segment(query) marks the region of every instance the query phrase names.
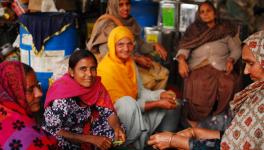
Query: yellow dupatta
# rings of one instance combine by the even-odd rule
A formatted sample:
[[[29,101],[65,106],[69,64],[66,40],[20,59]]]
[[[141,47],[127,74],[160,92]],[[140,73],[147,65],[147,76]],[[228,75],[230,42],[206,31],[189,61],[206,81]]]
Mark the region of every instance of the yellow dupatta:
[[[108,91],[112,100],[113,103],[115,103],[117,99],[118,99],[124,96],[130,96],[136,99],[138,94],[137,76],[135,63],[131,57],[124,63],[116,56],[115,47],[116,42],[117,42],[123,38],[127,37],[128,38],[132,41],[134,41],[134,37],[130,30],[127,28],[123,26],[119,26],[115,28],[111,31],[111,32],[108,39],[108,46],[109,50],[108,52],[99,64],[97,70],[98,76],[101,76],[102,80],[102,82]]]

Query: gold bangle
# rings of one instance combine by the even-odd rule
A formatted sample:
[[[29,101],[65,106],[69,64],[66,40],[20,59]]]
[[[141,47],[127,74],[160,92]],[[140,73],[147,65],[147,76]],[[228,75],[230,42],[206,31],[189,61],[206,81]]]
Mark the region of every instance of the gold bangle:
[[[175,134],[176,133],[173,133],[170,138],[169,141],[169,147],[171,147],[171,143],[172,139]]]
[[[175,134],[172,134],[169,140],[169,147],[171,147],[171,142],[174,135]]]
[[[195,133],[193,129],[194,128],[189,128],[190,131],[193,138],[197,137],[195,135]]]

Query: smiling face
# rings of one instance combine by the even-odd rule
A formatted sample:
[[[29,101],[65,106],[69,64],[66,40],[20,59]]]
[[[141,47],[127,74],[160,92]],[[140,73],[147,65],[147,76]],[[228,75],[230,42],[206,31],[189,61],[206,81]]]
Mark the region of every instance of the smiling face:
[[[246,44],[243,48],[242,53],[242,58],[243,60],[246,64],[244,71],[244,74],[249,74],[251,79],[255,81],[261,80],[264,79],[264,70],[262,66],[261,66],[259,62],[257,62],[255,57],[250,49]]]
[[[206,3],[203,4],[202,3],[199,9],[199,16],[203,22],[210,26],[210,25],[214,25],[215,23],[216,13],[213,7],[210,5]]]
[[[119,10],[119,14],[121,18],[125,19],[129,17],[131,8],[130,0],[119,0],[119,8],[118,6]]]
[[[43,94],[42,93],[39,83],[36,78],[36,76],[34,72],[30,72],[26,74],[26,100],[31,111],[31,112],[35,112],[39,111],[40,107],[40,100]]]
[[[123,38],[116,42],[115,47],[116,56],[123,62],[126,62],[131,56],[132,52],[134,48],[134,44],[133,43],[129,38],[125,37],[126,38]]]
[[[93,58],[91,57],[85,57],[78,61],[78,62],[74,68],[72,70],[70,67],[69,72],[71,76],[72,76],[74,80],[78,82],[81,86],[86,87],[90,87],[95,83],[96,79],[97,71],[96,73],[97,64]]]

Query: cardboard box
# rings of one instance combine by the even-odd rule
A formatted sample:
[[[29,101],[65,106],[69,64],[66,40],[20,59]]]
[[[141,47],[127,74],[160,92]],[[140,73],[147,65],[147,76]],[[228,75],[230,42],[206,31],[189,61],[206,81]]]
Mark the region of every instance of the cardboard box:
[[[29,0],[28,9],[33,12],[40,11],[41,11],[41,5],[43,0]]]
[[[77,0],[56,0],[55,3],[56,7],[59,11],[59,9],[64,9],[66,11],[73,11],[77,10],[76,1]],[[43,0],[29,0],[29,2],[28,9],[32,11],[41,11],[41,5]]]

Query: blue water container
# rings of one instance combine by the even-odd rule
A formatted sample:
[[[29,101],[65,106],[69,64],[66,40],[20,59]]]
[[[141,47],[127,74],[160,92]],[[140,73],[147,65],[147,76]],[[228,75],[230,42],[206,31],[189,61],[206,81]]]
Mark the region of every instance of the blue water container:
[[[37,75],[37,79],[40,81],[41,85],[44,95],[46,94],[49,84],[49,78],[52,76],[53,72],[48,68],[56,64],[53,64],[55,63],[49,60],[54,60],[71,54],[76,49],[77,45],[77,29],[72,25],[66,29],[66,30],[61,33],[50,38],[44,45],[44,50],[43,55],[45,56],[36,56],[32,50],[32,43],[30,43],[30,41],[32,42],[30,33],[21,25],[20,28],[20,43],[21,57],[21,61],[25,63],[30,65],[35,70]],[[51,58],[48,57],[49,54],[51,54]],[[45,65],[42,65],[44,61]]]
[[[157,24],[159,8],[159,4],[158,2],[154,2],[151,0],[132,0],[131,3],[131,15],[136,18],[137,21],[142,28],[142,29],[145,27],[149,27],[156,26]]]

